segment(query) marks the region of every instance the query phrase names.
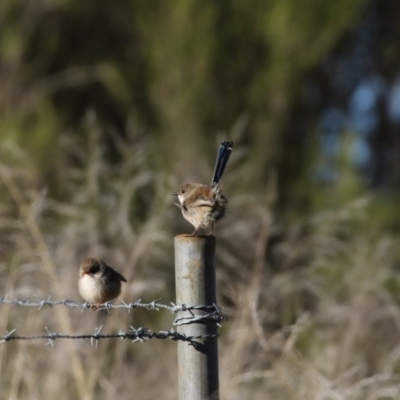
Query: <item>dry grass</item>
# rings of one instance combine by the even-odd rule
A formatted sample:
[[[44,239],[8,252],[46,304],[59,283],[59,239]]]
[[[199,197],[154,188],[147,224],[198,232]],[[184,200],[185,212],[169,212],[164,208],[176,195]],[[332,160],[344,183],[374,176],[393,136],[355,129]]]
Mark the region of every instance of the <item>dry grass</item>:
[[[218,227],[217,259],[219,300],[228,318],[220,333],[220,379],[222,399],[314,399],[318,400],[349,399],[400,399],[400,349],[399,345],[400,319],[397,290],[397,238],[368,230],[367,199],[361,199],[339,210],[320,212],[294,225],[284,226],[273,214],[277,197],[276,178],[273,174],[268,184],[250,198],[236,189],[245,178],[240,158],[243,151],[239,146],[224,180],[225,191],[230,194],[230,214]],[[87,141],[63,140],[63,157],[75,160],[59,172],[59,190],[64,199],[47,192],[45,183],[37,183],[28,155],[8,141],[1,149],[0,182],[2,194],[0,198],[0,292],[19,297],[35,294],[40,297],[79,299],[76,282],[80,259],[90,255],[103,258],[124,274],[128,280],[122,298],[129,301],[139,298],[153,300],[158,297],[174,301],[173,234],[192,229],[182,221],[170,195],[178,183],[170,173],[157,170],[152,159],[152,143],[138,140],[134,134],[123,143],[114,137],[119,159],[118,168],[107,160],[106,148],[93,116],[89,116],[90,134]],[[58,341],[55,348],[44,347],[43,342],[11,342],[0,346],[1,399],[103,399],[112,397],[146,399],[175,399],[177,391],[176,342],[153,340],[145,344],[111,340],[101,342],[97,350],[86,341]],[[136,310],[131,314],[115,309],[110,316],[60,308],[38,310],[3,306],[0,310],[0,333],[16,327],[19,334],[44,333],[44,326],[63,333],[93,332],[95,327],[104,324],[103,332],[115,332],[132,326],[145,326],[151,329],[169,329],[173,317],[168,313]]]

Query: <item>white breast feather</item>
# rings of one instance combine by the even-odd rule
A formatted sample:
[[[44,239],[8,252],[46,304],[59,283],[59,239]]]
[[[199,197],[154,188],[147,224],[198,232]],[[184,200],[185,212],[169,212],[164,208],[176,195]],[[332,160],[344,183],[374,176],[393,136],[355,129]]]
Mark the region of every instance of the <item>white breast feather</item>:
[[[178,198],[181,204],[184,202],[185,198],[184,196],[180,195],[178,195]]]
[[[101,285],[92,277],[86,274],[78,280],[78,288],[80,294],[84,300],[90,303],[101,303]]]

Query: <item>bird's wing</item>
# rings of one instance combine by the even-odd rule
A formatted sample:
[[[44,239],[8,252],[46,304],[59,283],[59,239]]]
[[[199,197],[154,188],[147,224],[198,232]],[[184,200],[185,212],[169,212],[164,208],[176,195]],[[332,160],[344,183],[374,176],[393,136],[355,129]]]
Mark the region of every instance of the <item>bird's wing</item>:
[[[186,206],[191,208],[202,207],[213,207],[214,205],[214,201],[211,200],[206,197],[201,197],[198,197],[194,202],[189,205],[186,204]]]
[[[124,282],[128,282],[127,281],[124,276],[121,275],[121,274],[114,270],[114,271],[117,275],[120,280],[120,281]]]
[[[118,280],[120,281],[127,282],[127,280],[119,273],[112,268],[107,265],[106,263],[102,262],[101,261],[101,265],[102,273],[106,276],[114,280]]]

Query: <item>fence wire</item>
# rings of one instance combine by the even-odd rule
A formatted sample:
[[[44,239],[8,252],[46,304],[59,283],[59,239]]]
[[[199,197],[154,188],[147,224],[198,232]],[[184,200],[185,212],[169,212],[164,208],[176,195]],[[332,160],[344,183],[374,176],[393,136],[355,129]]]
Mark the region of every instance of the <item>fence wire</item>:
[[[196,336],[187,336],[176,331],[172,328],[167,331],[152,331],[146,328],[135,328],[131,326],[128,332],[120,331],[114,334],[100,334],[101,326],[92,334],[69,335],[50,331],[46,326],[45,329],[47,334],[40,335],[24,336],[14,335],[16,329],[6,332],[4,336],[0,336],[0,343],[8,342],[14,340],[25,340],[48,339],[46,345],[54,346],[55,339],[90,339],[91,343],[97,346],[100,339],[113,339],[118,338],[122,340],[128,339],[134,342],[144,342],[153,338],[160,339],[170,339],[176,341],[184,341],[196,347],[202,344],[196,340],[204,340],[219,336],[216,334],[208,334]],[[102,304],[96,309],[97,312],[105,310],[110,313],[112,309],[125,309],[129,312],[136,308],[143,308],[153,311],[160,311],[160,309],[165,309],[175,314],[181,312],[188,312],[188,314],[176,317],[172,324],[178,326],[195,323],[215,323],[219,327],[224,318],[221,313],[220,309],[214,304],[210,305],[187,305],[180,300],[178,305],[170,301],[170,305],[161,303],[161,298],[148,303],[142,303],[142,298],[130,303],[122,302],[116,305],[113,301]],[[79,308],[83,311],[87,310],[92,306],[88,303],[81,303],[71,300],[51,300],[51,296],[42,300],[35,296],[36,300],[32,301],[28,298],[23,300],[19,299],[11,299],[7,296],[0,298],[0,305],[6,305],[28,307],[36,307],[40,310],[47,306],[52,307],[60,305],[73,308]],[[192,311],[201,311],[205,314],[196,314]]]
[[[135,328],[131,326],[128,332],[119,331],[117,334],[100,334],[102,326],[98,327],[93,334],[69,335],[50,331],[46,326],[45,328],[48,334],[28,336],[20,336],[14,335],[16,329],[6,333],[4,336],[0,336],[0,343],[16,340],[29,340],[46,339],[49,341],[45,344],[54,347],[54,343],[56,339],[90,339],[91,345],[95,344],[97,348],[98,342],[102,339],[113,339],[118,338],[122,340],[127,339],[132,340],[132,342],[144,342],[153,338],[162,339],[170,339],[175,341],[182,340],[196,347],[200,344],[195,340],[203,340],[219,336],[211,334],[195,336],[187,336],[177,332],[172,329],[168,331],[152,331],[146,328]]]

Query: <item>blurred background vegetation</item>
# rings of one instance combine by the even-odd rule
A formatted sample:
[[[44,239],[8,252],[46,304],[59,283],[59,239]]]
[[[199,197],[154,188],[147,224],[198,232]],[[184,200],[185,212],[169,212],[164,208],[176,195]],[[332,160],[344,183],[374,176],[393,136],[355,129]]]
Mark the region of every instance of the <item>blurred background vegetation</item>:
[[[193,231],[175,206],[171,194],[184,181],[210,182],[217,146],[222,139],[234,140],[235,148],[222,183],[229,202],[229,215],[216,226],[219,303],[228,319],[222,327],[220,342],[221,397],[227,399],[400,399],[400,253],[399,249],[400,117],[400,3],[395,0],[252,0],[211,1],[1,0],[0,13],[0,295],[79,299],[76,285],[79,262],[88,255],[102,258],[129,279],[122,297],[125,301],[163,299],[174,302],[173,235]],[[176,342],[152,341],[144,345],[104,340],[97,350],[86,342],[57,342],[56,349],[44,348],[43,343],[13,342],[0,347],[1,399],[104,399],[108,398],[175,399],[177,395]],[[144,326],[154,330],[170,328],[173,315],[136,310],[130,314],[116,310],[110,316],[74,310],[30,310],[0,307],[0,334],[15,327],[19,335],[44,333],[44,326],[62,333],[92,333],[102,323],[104,333]]]

